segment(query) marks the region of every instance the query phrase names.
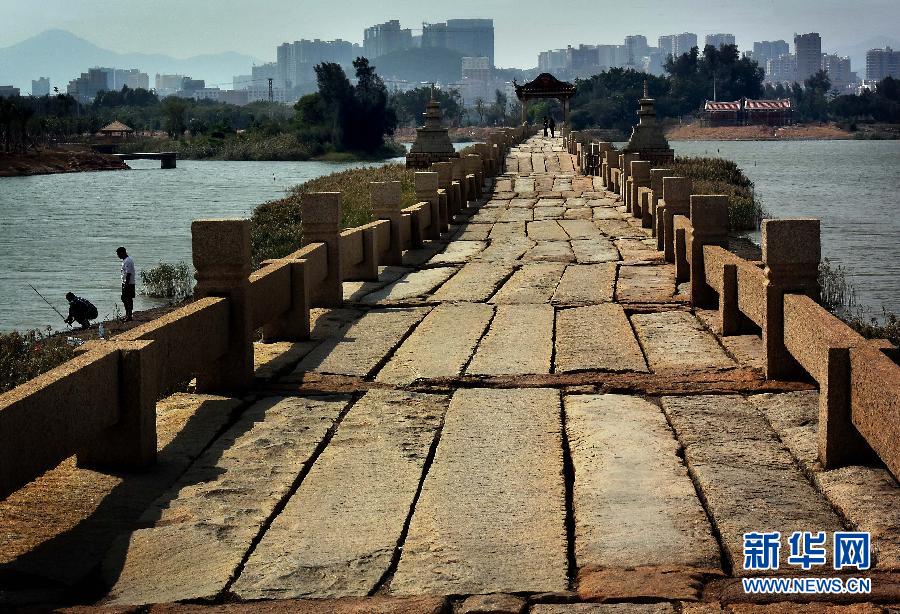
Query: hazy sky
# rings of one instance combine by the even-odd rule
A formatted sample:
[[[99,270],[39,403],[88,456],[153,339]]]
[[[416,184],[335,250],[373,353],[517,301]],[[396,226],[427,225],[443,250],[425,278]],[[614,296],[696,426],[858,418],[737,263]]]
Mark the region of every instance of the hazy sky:
[[[307,38],[340,38],[361,43],[363,28],[397,17],[405,27],[420,28],[422,21],[442,21],[448,18],[482,17],[495,19],[496,64],[500,66],[535,67],[538,51],[574,44],[620,43],[626,34],[644,34],[654,46],[658,35],[690,31],[701,35],[717,32],[735,33],[740,48],[749,48],[754,40],[792,39],[794,32],[820,31],[824,51],[833,52],[877,35],[897,36],[900,22],[900,0],[568,0],[562,3],[533,0],[331,0],[325,1],[293,0],[0,0],[0,47],[8,46],[50,28],[66,29],[102,47],[121,52],[158,52],[179,57],[230,50],[253,55],[263,60],[274,60],[274,47],[281,42]]]

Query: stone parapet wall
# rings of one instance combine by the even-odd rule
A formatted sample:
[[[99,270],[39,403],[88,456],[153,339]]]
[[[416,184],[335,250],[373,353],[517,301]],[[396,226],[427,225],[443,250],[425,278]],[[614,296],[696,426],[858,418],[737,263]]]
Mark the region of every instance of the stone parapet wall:
[[[605,150],[598,173],[591,158],[601,147],[573,132],[568,147],[579,159],[579,170],[586,175],[599,174],[601,185],[611,197],[621,201],[627,212],[652,229],[666,261],[674,263],[678,282],[687,282],[692,306],[718,308],[719,335],[728,336],[754,331],[762,336],[765,349],[765,372],[770,379],[787,379],[806,372],[820,385],[818,458],[825,469],[864,462],[877,455],[896,477],[900,472],[900,376],[900,366],[885,353],[897,350],[887,341],[865,339],[817,303],[819,291],[817,277],[820,258],[819,221],[807,219],[763,220],[762,261],[749,261],[727,250],[728,221],[726,196],[693,195],[690,181],[662,168],[646,168],[669,161],[659,157],[629,159],[611,149]]]
[[[374,222],[341,231],[339,193],[314,193],[301,196],[304,246],[286,257],[268,261],[257,271],[250,271],[249,220],[205,220],[192,223],[193,259],[197,274],[197,300],[108,341],[88,342],[77,357],[0,396],[0,499],[75,454],[80,465],[110,470],[139,469],[154,464],[156,453],[155,409],[157,396],[177,383],[197,376],[199,386],[210,392],[239,392],[252,379],[253,337],[261,327],[266,341],[309,339],[310,332],[309,308],[342,304],[342,282],[377,279],[379,265],[399,264],[404,251],[421,247],[424,241],[438,238],[449,229],[450,218],[483,193],[485,179],[502,173],[507,151],[534,133],[530,127],[495,129],[473,155],[457,161],[446,184],[439,187],[438,165],[425,164],[431,172],[417,173],[417,204],[401,209],[399,185],[373,184]]]

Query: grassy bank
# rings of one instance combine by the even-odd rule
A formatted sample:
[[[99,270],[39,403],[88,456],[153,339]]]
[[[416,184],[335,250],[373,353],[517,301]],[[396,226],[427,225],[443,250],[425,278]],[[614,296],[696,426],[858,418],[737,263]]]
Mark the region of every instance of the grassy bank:
[[[23,332],[0,333],[0,393],[5,392],[59,365],[73,357],[74,353],[63,335],[50,335],[37,330]]]
[[[299,205],[300,196],[305,193],[323,191],[342,192],[342,227],[347,228],[365,224],[372,220],[371,202],[368,183],[378,181],[401,181],[403,207],[415,205],[414,171],[398,163],[384,166],[352,169],[317,178],[296,186],[288,197],[260,205],[254,210],[251,220],[251,235],[254,266],[267,259],[283,257],[301,247],[302,234]]]
[[[300,161],[313,160],[344,161],[377,160],[404,155],[405,149],[402,145],[388,141],[381,150],[371,153],[330,151],[311,147],[297,139],[294,134],[285,133],[274,136],[264,136],[257,134],[241,134],[229,135],[223,138],[205,135],[177,140],[153,138],[138,139],[120,146],[120,153],[175,151],[181,159],[241,161]]]
[[[768,213],[756,197],[753,183],[734,162],[718,158],[696,157],[678,157],[671,168],[679,175],[690,178],[693,183],[693,193],[702,194],[723,194],[729,197],[729,218],[731,231],[755,230],[759,228],[762,220]]]

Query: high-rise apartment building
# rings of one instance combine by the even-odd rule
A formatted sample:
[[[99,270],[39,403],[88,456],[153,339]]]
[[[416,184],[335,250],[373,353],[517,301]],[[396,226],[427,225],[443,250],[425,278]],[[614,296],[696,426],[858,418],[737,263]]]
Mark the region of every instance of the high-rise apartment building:
[[[568,68],[568,49],[558,49],[556,50],[550,50],[539,53],[538,60],[538,67],[541,72],[552,72]]]
[[[598,45],[598,65],[602,68],[624,67],[627,62],[627,53],[624,45]]]
[[[841,94],[849,93],[848,90],[855,80],[851,71],[851,62],[849,57],[830,54],[823,54],[822,59],[822,69],[826,71],[831,82],[831,89]]]
[[[796,81],[797,69],[796,55],[791,54],[783,54],[778,57],[767,60],[766,69],[766,81],[773,83],[790,83]]]
[[[172,95],[180,91],[184,77],[184,75],[174,74],[157,74],[155,76],[155,90],[157,95],[161,97]]]
[[[888,76],[895,78],[900,78],[900,51],[893,51],[891,47],[887,47],[883,49],[872,49],[866,52],[866,79],[872,81],[879,81]]]
[[[48,77],[41,77],[40,78],[31,82],[31,95],[37,97],[47,96],[50,92],[50,82]]]
[[[821,37],[817,32],[803,34],[795,34],[794,39],[795,50],[794,54],[796,58],[797,67],[796,80],[801,83],[822,69],[822,62]]]
[[[649,55],[649,47],[646,37],[642,35],[625,36],[624,44],[626,57],[625,66],[632,68],[640,68],[643,64],[643,59]]]
[[[355,53],[358,47],[349,42],[338,39],[331,41],[301,39],[292,43],[284,43],[276,48],[277,75],[274,84],[287,90],[305,83],[311,83],[315,81],[314,67],[323,62],[333,62],[345,67],[352,65]]]
[[[0,85],[0,98],[9,98],[16,97],[20,96],[20,89],[11,85]]]
[[[777,40],[775,41],[761,41],[753,43],[753,53],[752,58],[760,66],[765,68],[769,59],[776,59],[780,56],[790,54],[789,44],[783,40]]]
[[[398,51],[408,49],[413,46],[411,29],[401,29],[399,20],[391,20],[384,23],[372,26],[364,30],[363,54],[370,60]]]
[[[494,64],[494,28],[492,19],[450,19],[445,22],[437,23],[423,23],[423,28],[421,46],[441,48],[455,50],[468,57],[488,57],[492,68]]]
[[[705,36],[705,46],[712,46],[715,48],[720,48],[726,45],[736,45],[735,35],[728,33],[717,33],[715,34],[710,34]]]
[[[686,53],[689,53],[692,48],[697,46],[697,35],[693,33],[675,34],[662,36],[658,38],[658,46],[663,57],[664,62],[670,55],[677,58]]]

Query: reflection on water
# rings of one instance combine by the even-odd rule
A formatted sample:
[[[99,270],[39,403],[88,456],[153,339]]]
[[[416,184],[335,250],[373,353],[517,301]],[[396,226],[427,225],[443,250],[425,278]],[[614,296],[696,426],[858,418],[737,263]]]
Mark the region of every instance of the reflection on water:
[[[126,245],[140,269],[160,262],[190,261],[190,222],[197,218],[246,217],[258,203],[283,196],[287,188],[315,177],[364,164],[341,164],[317,162],[246,162],[180,161],[176,170],[161,171],[155,161],[134,161],[134,171],[86,173],[0,179],[0,331],[57,324],[58,317],[27,287],[29,282],[43,292],[60,310],[65,311],[64,293],[70,290],[95,302],[102,315],[113,314],[118,300],[120,262],[115,255],[117,245]],[[819,217],[823,221],[823,255],[844,265],[852,275],[859,301],[879,311],[882,305],[900,313],[900,219],[893,201],[900,190],[900,141],[821,141],[809,142],[674,142],[676,153],[683,155],[719,155],[735,160],[754,181],[764,204],[775,217]],[[153,300],[138,296],[136,309],[153,306]]]

